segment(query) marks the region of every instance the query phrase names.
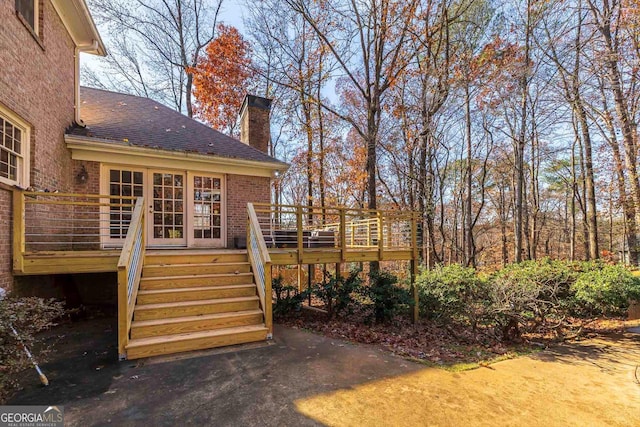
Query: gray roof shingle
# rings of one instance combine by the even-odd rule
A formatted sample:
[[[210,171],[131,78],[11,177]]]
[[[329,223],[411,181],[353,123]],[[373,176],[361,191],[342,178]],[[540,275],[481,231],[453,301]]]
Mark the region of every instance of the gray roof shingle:
[[[232,138],[151,99],[87,87],[81,87],[81,98],[80,115],[86,127],[74,126],[66,132],[70,135],[90,137],[121,144],[124,142],[134,146],[171,151],[191,152],[221,157],[271,163],[277,163],[281,166],[286,166],[286,164],[236,139]]]

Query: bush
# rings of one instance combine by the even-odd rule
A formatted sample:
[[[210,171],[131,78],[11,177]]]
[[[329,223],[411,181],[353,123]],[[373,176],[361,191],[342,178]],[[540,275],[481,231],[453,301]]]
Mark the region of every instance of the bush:
[[[17,385],[12,377],[24,369],[31,367],[31,363],[24,352],[20,341],[16,338],[11,329],[11,325],[16,329],[20,336],[21,341],[30,349],[39,364],[43,362],[42,354],[35,354],[34,347],[36,340],[34,335],[39,332],[55,325],[54,321],[60,318],[64,313],[63,304],[52,299],[48,300],[40,298],[32,297],[28,298],[7,298],[0,300],[0,402],[4,401],[8,395]]]
[[[334,276],[327,272],[325,274],[325,280],[321,283],[315,285],[313,289],[313,293],[324,302],[329,318],[333,318],[335,315],[352,314],[356,301],[354,296],[358,294],[362,285],[362,280],[360,277],[361,270],[356,270],[351,271],[347,277],[339,276]]]
[[[276,297],[276,301],[273,307],[273,315],[276,317],[282,317],[291,314],[291,313],[300,311],[302,303],[308,295],[307,291],[299,292],[297,288],[293,286],[288,286],[284,285],[282,276],[272,279],[272,289]]]
[[[572,297],[571,286],[580,274],[570,263],[555,261],[546,258],[538,261],[527,261],[517,264],[511,264],[496,273],[489,282],[489,292],[491,300],[491,313],[501,329],[502,339],[511,340],[519,338],[523,328],[529,332],[534,331],[551,319],[555,320],[559,324],[572,306]]]
[[[614,265],[592,270],[581,274],[571,288],[575,294],[575,299],[591,314],[621,315],[625,313],[629,306],[629,300],[640,300],[640,280],[632,275],[630,271],[620,265]]]
[[[432,319],[444,321],[459,320],[469,321],[475,331],[479,320],[484,316],[489,300],[486,282],[478,277],[474,269],[465,267],[458,264],[452,264],[448,266],[438,266],[432,270],[423,270],[415,282],[418,287],[420,310],[422,315]]]
[[[382,323],[391,320],[395,314],[403,308],[414,303],[408,290],[397,286],[397,277],[390,273],[385,271],[370,272],[370,282],[368,286],[362,288],[362,295],[370,300],[373,309],[373,313],[376,323]]]

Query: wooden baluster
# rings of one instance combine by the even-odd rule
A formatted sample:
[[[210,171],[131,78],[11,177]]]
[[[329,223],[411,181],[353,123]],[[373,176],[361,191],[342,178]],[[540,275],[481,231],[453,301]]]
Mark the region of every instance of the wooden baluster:
[[[351,243],[350,247],[354,247],[355,243],[355,228],[354,223],[355,222],[351,221],[350,225],[351,233],[350,231]]]
[[[303,251],[304,253],[303,246],[304,246],[303,241],[303,224],[302,219],[303,213],[302,206],[297,206],[296,211],[297,236],[297,243],[298,263],[302,265],[303,257]]]

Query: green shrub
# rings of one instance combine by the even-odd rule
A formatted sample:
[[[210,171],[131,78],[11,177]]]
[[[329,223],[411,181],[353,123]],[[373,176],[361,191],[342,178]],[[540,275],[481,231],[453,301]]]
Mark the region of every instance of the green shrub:
[[[404,308],[414,303],[408,290],[397,285],[398,280],[396,276],[386,271],[381,270],[371,272],[369,286],[362,287],[362,295],[366,298],[370,300],[372,308],[372,314],[375,319],[376,323],[383,323],[392,319],[394,315]]]
[[[533,331],[546,324],[548,320],[561,321],[573,305],[571,286],[581,273],[569,263],[546,258],[536,261],[529,261],[508,265],[493,275],[489,282],[489,294],[491,301],[490,313],[501,330],[502,339],[511,340],[519,338],[523,328],[527,331]]]
[[[630,271],[620,265],[606,266],[600,269],[595,269],[581,274],[571,288],[575,293],[575,299],[591,314],[623,315],[628,308],[630,299],[636,300],[640,299],[640,280],[632,275]]]
[[[339,276],[334,276],[327,272],[325,274],[325,279],[322,283],[316,284],[313,288],[313,293],[324,302],[329,317],[332,318],[336,315],[351,314],[356,303],[354,296],[358,294],[362,285],[362,280],[360,277],[361,270],[353,269],[347,277]]]
[[[12,377],[24,369],[31,367],[31,363],[24,352],[20,340],[32,351],[38,363],[43,363],[43,353],[35,354],[34,345],[37,341],[33,335],[54,325],[56,320],[63,316],[64,311],[62,302],[51,299],[45,299],[33,297],[28,298],[7,298],[0,300],[0,403],[4,401],[8,395],[17,385]],[[16,329],[20,337],[19,341],[11,331],[11,324]]]
[[[274,316],[279,317],[290,315],[291,313],[300,311],[303,301],[308,295],[307,291],[299,292],[297,288],[293,286],[288,286],[284,285],[282,276],[272,279],[272,290],[276,297],[276,301],[273,307],[273,312]]]
[[[437,266],[431,270],[423,270],[415,282],[418,287],[420,310],[423,316],[441,321],[460,320],[468,321],[475,330],[480,318],[484,315],[488,301],[488,291],[485,281],[479,278],[474,269],[465,267],[458,264],[452,264],[448,266]]]

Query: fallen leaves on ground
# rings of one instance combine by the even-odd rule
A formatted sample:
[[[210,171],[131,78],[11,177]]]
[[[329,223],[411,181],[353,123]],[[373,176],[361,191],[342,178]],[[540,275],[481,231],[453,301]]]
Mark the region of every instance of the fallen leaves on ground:
[[[326,336],[353,342],[379,346],[398,355],[440,365],[451,365],[465,363],[476,363],[535,351],[552,343],[562,341],[565,337],[552,334],[526,335],[522,343],[506,343],[497,339],[491,331],[487,330],[472,331],[472,329],[463,325],[443,325],[425,319],[414,325],[406,318],[398,316],[390,324],[377,324],[369,322],[365,315],[356,313],[344,318],[327,319],[326,314],[304,310],[296,315],[279,319],[279,323],[296,328],[310,330]],[[581,336],[585,334],[589,336],[619,332],[626,326],[622,319],[591,319],[589,320],[574,320],[574,326],[581,331],[577,335]]]

